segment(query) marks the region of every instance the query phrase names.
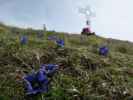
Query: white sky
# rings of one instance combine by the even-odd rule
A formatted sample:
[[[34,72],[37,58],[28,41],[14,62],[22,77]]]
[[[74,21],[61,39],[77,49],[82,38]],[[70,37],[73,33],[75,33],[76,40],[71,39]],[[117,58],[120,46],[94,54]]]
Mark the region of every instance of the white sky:
[[[27,27],[42,28],[42,27],[44,23],[47,25],[48,29],[52,30],[68,32],[80,33],[85,24],[85,20],[83,16],[82,15],[78,13],[78,8],[81,4],[83,6],[90,5],[94,8],[96,13],[96,17],[92,20],[92,30],[96,32],[99,35],[106,37],[114,38],[133,41],[133,27],[132,29],[133,23],[133,0],[0,0],[0,21],[7,23],[5,24],[17,25],[23,27]]]

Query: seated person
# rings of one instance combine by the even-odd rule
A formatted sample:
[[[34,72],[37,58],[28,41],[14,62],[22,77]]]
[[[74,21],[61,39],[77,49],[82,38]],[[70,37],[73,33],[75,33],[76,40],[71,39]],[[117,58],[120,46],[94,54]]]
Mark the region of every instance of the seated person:
[[[82,33],[80,34],[85,35],[95,35],[95,33],[93,31],[92,33],[89,27],[85,27],[87,28],[83,28]]]
[[[86,25],[85,29],[84,27],[81,33],[83,35],[95,35],[95,33],[91,31],[90,26],[90,21],[88,19],[86,22],[87,27]]]

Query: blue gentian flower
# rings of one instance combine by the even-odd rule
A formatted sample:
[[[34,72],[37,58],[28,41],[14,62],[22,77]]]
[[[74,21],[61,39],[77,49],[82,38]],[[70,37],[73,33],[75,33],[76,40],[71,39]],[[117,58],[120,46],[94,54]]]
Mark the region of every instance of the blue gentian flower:
[[[58,65],[54,64],[49,64],[45,65],[46,72],[49,77],[52,77],[58,68]]]
[[[24,80],[26,84],[26,91],[27,93],[25,94],[30,95],[35,95],[33,94],[48,92],[48,87],[49,83],[48,85],[49,81],[45,72],[46,71],[40,70],[38,72],[30,75],[26,75],[28,76],[24,77]],[[37,85],[35,88],[33,84],[37,84]]]
[[[42,69],[53,70],[53,69],[58,67],[58,65],[56,64],[43,64],[39,67]]]
[[[28,41],[28,37],[26,36],[22,36],[20,39],[21,44],[26,44]]]
[[[48,84],[48,79],[46,73],[43,71],[42,70],[38,71],[38,73],[36,75],[37,80],[39,83]]]
[[[35,72],[31,74],[26,76],[25,78],[24,76],[24,80],[26,84],[26,87],[27,93],[25,94],[30,95],[34,95],[40,93],[44,93],[48,92],[49,81],[48,78],[48,74],[54,73],[58,67],[58,65],[54,64],[43,64],[40,66],[40,70],[39,71],[35,73]],[[46,73],[47,72],[49,73]],[[34,85],[35,84],[37,85]]]
[[[26,84],[26,88],[29,94],[33,92],[33,88],[31,84],[31,82],[30,82],[26,80],[25,79]]]
[[[99,48],[99,51],[100,55],[107,56],[108,52],[109,52],[109,48],[105,46],[103,46]]]
[[[35,77],[35,73],[28,75],[25,77],[23,78],[26,80],[30,82],[33,82],[31,81],[35,80],[36,76]]]
[[[26,88],[27,92],[26,94],[29,95],[38,93],[34,90],[34,87],[32,85],[33,81],[34,83],[36,79],[35,74],[30,74],[32,75],[27,75],[25,78],[24,76],[24,80],[26,84]]]
[[[48,40],[51,40],[56,41],[57,39],[57,37],[55,36],[50,36],[49,35]]]
[[[61,47],[64,47],[64,43],[65,45],[64,40],[60,39],[58,40],[56,40],[57,45]]]
[[[42,70],[46,72],[47,76],[52,77],[55,72],[57,71],[58,67],[58,65],[54,64],[44,64],[40,66]]]

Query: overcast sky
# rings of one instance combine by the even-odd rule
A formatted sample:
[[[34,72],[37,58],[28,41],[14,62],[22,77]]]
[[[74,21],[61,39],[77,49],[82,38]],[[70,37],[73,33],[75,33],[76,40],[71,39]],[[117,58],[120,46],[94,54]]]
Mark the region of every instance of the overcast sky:
[[[133,0],[0,0],[0,21],[4,22],[4,23],[18,26],[23,27],[27,27],[42,28],[44,23],[45,24],[47,25],[48,29],[52,30],[68,32],[79,33],[85,25],[85,20],[84,16],[78,13],[78,7],[81,6],[91,5],[95,11],[96,12],[96,16],[92,21],[92,30],[96,32],[99,35],[106,37],[114,38],[133,41],[133,27],[132,29],[133,23]]]

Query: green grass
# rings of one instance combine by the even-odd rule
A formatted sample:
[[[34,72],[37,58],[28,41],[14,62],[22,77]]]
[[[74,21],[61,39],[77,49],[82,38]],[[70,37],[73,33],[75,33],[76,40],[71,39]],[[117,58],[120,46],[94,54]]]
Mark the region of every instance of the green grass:
[[[15,34],[11,32],[8,27],[4,28],[1,28],[0,37],[0,81],[1,79],[0,86],[0,100],[14,100],[25,100],[25,94],[24,87],[22,80],[17,77],[23,75],[25,71],[29,73],[32,71],[31,66],[34,66],[34,69],[37,70],[39,69],[39,65],[45,63],[51,63],[62,64],[62,68],[56,73],[50,86],[51,86],[50,91],[46,94],[39,95],[26,99],[27,100],[41,100],[42,95],[46,100],[104,100],[129,100],[128,98],[133,97],[133,77],[132,79],[133,74],[129,74],[124,70],[132,70],[133,66],[133,43],[116,40],[111,39],[107,39],[97,36],[89,36],[89,37],[78,35],[68,35],[68,34],[51,31],[46,32],[44,36],[41,39],[37,38],[36,34],[28,34],[29,40],[27,45],[21,45],[19,42],[19,38],[22,34]],[[57,48],[56,44],[46,39],[49,35],[55,35],[65,40],[65,48]],[[107,45],[110,49],[109,55],[106,57],[100,56],[98,53],[98,48],[102,45]],[[92,71],[92,66],[97,67]],[[78,92],[73,91],[75,88]],[[126,90],[127,94],[123,94]],[[19,29],[17,30],[24,31]],[[36,30],[31,30],[34,31]]]

